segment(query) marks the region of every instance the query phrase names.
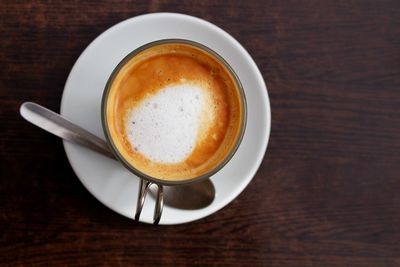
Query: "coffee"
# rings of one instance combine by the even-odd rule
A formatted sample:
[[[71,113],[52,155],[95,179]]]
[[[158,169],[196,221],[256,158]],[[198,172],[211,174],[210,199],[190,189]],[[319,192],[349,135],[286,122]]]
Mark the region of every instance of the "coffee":
[[[201,176],[212,170],[227,158],[240,137],[243,122],[244,104],[240,92],[239,84],[224,63],[210,52],[190,44],[182,43],[162,43],[142,50],[129,58],[115,74],[111,82],[105,102],[105,113],[106,125],[111,142],[120,155],[127,163],[140,172],[157,179],[171,181],[181,181]]]

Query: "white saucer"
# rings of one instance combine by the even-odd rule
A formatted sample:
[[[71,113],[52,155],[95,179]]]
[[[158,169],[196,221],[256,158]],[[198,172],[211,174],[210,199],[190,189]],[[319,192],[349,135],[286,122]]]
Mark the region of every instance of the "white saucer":
[[[270,105],[266,87],[263,79],[255,63],[245,49],[230,35],[216,26],[201,19],[185,15],[172,13],[155,13],[135,17],[124,21],[110,28],[95,39],[83,52],[72,69],[67,80],[61,102],[61,114],[70,120],[104,139],[100,116],[100,106],[102,94],[107,80],[112,71],[122,58],[137,47],[155,40],[170,38],[188,39],[204,44],[218,53],[234,68],[242,83],[246,94],[248,110],[248,119],[244,138],[236,154],[224,168],[211,178],[216,190],[216,197],[212,204],[205,208],[198,210],[182,210],[165,206],[160,224],[178,224],[194,221],[214,213],[229,203],[242,192],[252,179],[261,163],[266,150],[270,132]],[[76,145],[64,142],[65,151],[73,169],[83,184],[98,200],[111,209],[120,214],[132,219],[135,213],[139,180],[119,163]],[[152,223],[154,200],[148,196],[140,220],[146,223]]]

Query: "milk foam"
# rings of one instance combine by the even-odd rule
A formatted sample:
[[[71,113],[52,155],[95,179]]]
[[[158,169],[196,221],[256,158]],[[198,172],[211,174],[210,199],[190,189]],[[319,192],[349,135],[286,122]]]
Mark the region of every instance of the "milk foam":
[[[133,150],[140,153],[149,159],[156,162],[173,164],[181,162],[189,156],[195,147],[202,112],[206,99],[205,92],[200,86],[193,84],[181,84],[183,85],[168,86],[160,90],[157,94],[144,98],[139,105],[128,112],[126,120],[125,128],[128,140]]]

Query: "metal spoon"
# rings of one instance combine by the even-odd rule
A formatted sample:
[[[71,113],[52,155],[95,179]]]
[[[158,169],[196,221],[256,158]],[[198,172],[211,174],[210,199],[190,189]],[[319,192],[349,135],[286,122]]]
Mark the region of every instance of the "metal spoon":
[[[102,139],[73,123],[67,120],[60,115],[44,107],[32,102],[24,102],[20,108],[20,113],[22,117],[31,123],[63,139],[72,143],[78,144],[90,149],[110,158],[115,159],[106,142]],[[215,196],[215,189],[211,181],[208,179],[193,184],[178,186],[164,186],[164,204],[173,207],[181,209],[200,209],[206,207],[211,204]],[[150,189],[151,194],[156,195],[151,191]]]

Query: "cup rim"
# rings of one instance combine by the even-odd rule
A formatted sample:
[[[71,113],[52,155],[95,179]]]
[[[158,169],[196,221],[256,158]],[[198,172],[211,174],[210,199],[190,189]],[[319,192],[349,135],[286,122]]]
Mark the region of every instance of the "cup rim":
[[[170,38],[149,42],[133,50],[124,57],[113,70],[108,79],[103,92],[101,104],[101,119],[103,131],[108,145],[111,151],[119,162],[120,161],[127,169],[140,178],[156,184],[169,186],[189,184],[210,178],[212,176],[222,169],[232,158],[238,149],[243,139],[247,122],[247,103],[245,93],[241,82],[237,74],[225,59],[216,52],[208,47],[200,43],[191,40],[175,38]],[[230,151],[222,161],[216,166],[204,174],[188,179],[182,180],[165,180],[154,177],[142,172],[130,164],[121,154],[117,148],[112,138],[108,127],[106,102],[113,82],[115,78],[123,66],[132,58],[141,52],[153,46],[164,44],[173,44],[171,43],[185,44],[190,45],[203,50],[215,57],[220,62],[224,65],[233,77],[237,85],[242,105],[243,105],[243,111],[241,114],[241,119],[240,132],[238,138]]]

